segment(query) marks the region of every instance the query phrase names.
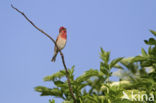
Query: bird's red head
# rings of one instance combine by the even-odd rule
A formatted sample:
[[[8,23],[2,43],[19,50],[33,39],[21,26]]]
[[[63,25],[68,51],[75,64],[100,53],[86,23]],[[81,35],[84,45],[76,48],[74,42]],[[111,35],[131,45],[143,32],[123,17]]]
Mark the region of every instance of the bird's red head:
[[[61,26],[59,30],[59,33],[63,31],[66,32],[66,28],[62,26]]]
[[[67,33],[66,28],[62,26],[61,28],[60,26],[59,32],[62,38],[67,39]]]

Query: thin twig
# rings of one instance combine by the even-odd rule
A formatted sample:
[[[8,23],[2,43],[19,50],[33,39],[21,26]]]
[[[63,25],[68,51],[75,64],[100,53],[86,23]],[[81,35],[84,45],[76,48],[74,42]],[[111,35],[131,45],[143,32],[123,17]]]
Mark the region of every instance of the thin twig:
[[[38,30],[46,36],[54,43],[57,48],[59,47],[57,46],[55,40],[48,34],[41,29],[36,26],[25,14],[18,9],[16,8],[11,4],[11,7],[21,14],[22,15],[23,15],[26,20],[30,23]],[[58,49],[60,53],[62,60],[63,65],[66,72],[67,82],[68,82],[69,90],[71,94],[74,101],[74,103],[76,103],[76,99],[73,92],[70,79],[69,77],[69,73],[65,63],[64,56],[61,50]]]

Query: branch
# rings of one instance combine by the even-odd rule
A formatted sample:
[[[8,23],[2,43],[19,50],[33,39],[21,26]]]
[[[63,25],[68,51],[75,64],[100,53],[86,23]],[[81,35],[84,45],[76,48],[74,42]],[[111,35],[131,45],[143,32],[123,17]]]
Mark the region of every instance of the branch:
[[[11,4],[11,7],[19,13],[24,16],[25,19],[30,23],[38,30],[46,36],[54,43],[57,48],[59,47],[57,46],[55,40],[48,34],[41,29],[36,26],[25,14],[16,8]],[[60,53],[62,60],[63,65],[66,72],[66,76],[69,88],[69,90],[74,101],[74,103],[76,103],[76,99],[73,92],[71,85],[70,78],[69,77],[69,73],[65,63],[64,56],[62,52],[60,52],[62,51],[58,49]]]

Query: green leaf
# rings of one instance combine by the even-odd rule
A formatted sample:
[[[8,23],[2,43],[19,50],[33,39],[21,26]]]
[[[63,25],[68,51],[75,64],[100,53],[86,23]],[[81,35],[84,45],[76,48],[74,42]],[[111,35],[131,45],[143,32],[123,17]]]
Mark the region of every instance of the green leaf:
[[[154,38],[150,38],[147,42],[147,40],[144,40],[145,43],[149,45],[156,45],[156,40]]]
[[[143,67],[147,67],[152,66],[152,62],[148,60],[149,61],[145,61],[141,62],[141,66]]]
[[[68,87],[67,83],[65,83],[59,80],[55,81],[54,80],[54,84],[58,87],[64,87],[68,88]]]
[[[55,103],[55,100],[53,99],[48,101],[50,102],[48,103]]]
[[[151,51],[150,55],[154,58],[155,57],[156,58],[156,46],[152,48]],[[156,59],[155,59],[155,60],[156,60]]]
[[[108,63],[110,58],[110,52],[106,52],[105,55],[105,62]]]
[[[105,63],[101,62],[100,64],[100,68],[104,68],[109,69],[109,65]]]
[[[70,101],[64,100],[66,101],[61,102],[64,103],[73,103]]]
[[[112,67],[120,69],[125,69],[123,67],[117,64],[116,64]]]
[[[95,97],[88,95],[86,95],[85,98],[89,99],[89,101],[92,101],[94,103],[98,103],[97,99]],[[89,103],[90,103],[91,102],[89,102]]]
[[[108,63],[108,62],[110,58],[110,52],[105,52],[101,47],[101,51],[100,55],[102,60],[106,63]]]
[[[146,51],[142,48],[141,50],[142,54],[142,56],[147,56],[147,55]]]
[[[102,49],[104,48],[99,48],[101,49],[101,53],[104,54],[106,52]]]
[[[85,84],[79,84],[78,88],[76,89],[78,90],[80,90],[89,84],[87,83],[83,83]]]
[[[144,61],[148,59],[147,57],[137,56],[133,58],[132,61],[133,62]]]
[[[105,75],[109,76],[109,72],[108,69],[104,68],[100,68],[100,71],[104,73]]]
[[[44,81],[52,81],[58,78],[60,79],[61,78],[65,76],[66,76],[66,74],[64,70],[62,70],[58,72],[53,74],[54,75],[48,76],[47,75],[44,79]]]
[[[150,38],[149,41],[150,46],[151,45],[155,45],[156,44],[156,40],[154,38]]]
[[[109,73],[109,68],[108,64],[101,62],[100,65],[100,70],[102,73],[107,75],[108,77]]]
[[[152,52],[152,47],[150,45],[148,49],[148,54],[151,54]]]
[[[148,41],[146,40],[143,41],[147,44],[148,44]]]
[[[155,36],[156,36],[156,31],[150,30],[151,33]]]
[[[85,81],[94,76],[98,76],[99,74],[98,70],[91,69],[87,71],[82,75],[80,76],[76,79],[76,82],[80,83],[81,82]]]
[[[55,85],[61,85],[65,83],[59,80],[55,81],[54,80]]]
[[[124,66],[130,71],[134,74],[136,73],[138,69],[138,65],[132,62],[135,62],[133,61],[134,57],[131,61],[121,61],[120,63]]]
[[[72,82],[74,78],[74,74],[73,76],[75,66],[71,66],[73,67],[70,69],[68,69],[70,75],[69,76]]]
[[[74,72],[75,65],[73,65],[70,71],[71,71],[71,74],[75,73]]]
[[[62,93],[58,88],[53,88],[53,89],[42,86],[39,86],[35,88],[36,91],[41,92],[41,96],[46,96],[50,95],[51,96],[62,97],[63,94]]]
[[[111,65],[109,65],[111,69],[113,66],[114,66],[124,58],[122,57],[114,59],[113,59],[110,64]]]

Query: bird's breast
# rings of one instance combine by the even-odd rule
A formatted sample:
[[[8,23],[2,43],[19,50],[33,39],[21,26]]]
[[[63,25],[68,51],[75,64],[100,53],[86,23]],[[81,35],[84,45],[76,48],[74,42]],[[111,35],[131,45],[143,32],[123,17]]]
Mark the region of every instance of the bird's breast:
[[[65,47],[66,43],[66,39],[60,37],[57,42],[57,45],[60,50],[61,50]]]

